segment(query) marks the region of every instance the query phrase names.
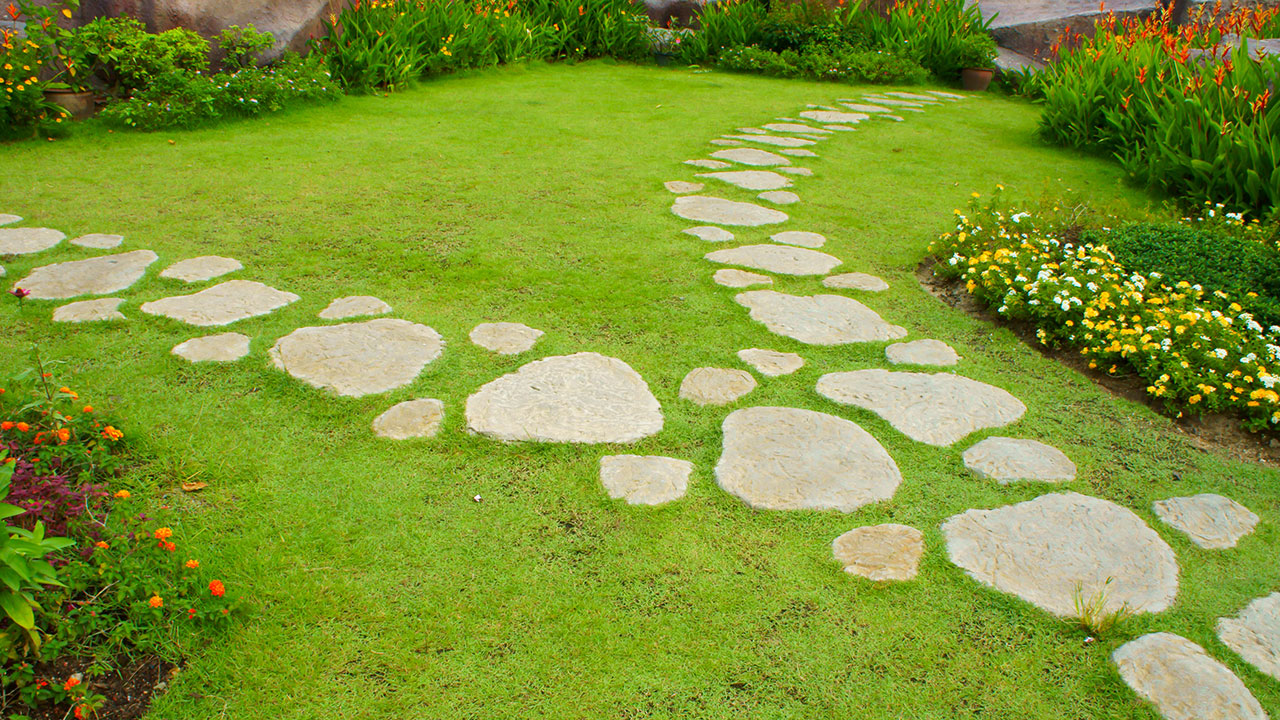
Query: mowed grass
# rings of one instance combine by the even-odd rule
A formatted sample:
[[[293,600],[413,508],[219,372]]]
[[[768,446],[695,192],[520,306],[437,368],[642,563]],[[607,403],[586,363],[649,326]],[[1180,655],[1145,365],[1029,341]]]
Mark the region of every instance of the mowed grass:
[[[787,228],[821,231],[844,266],[885,276],[890,291],[855,295],[912,334],[949,341],[964,358],[957,372],[1010,390],[1030,408],[1021,422],[939,449],[913,442],[870,413],[828,402],[812,390],[822,372],[886,366],[882,344],[813,348],[767,332],[710,279],[709,244],[683,234],[662,181],[695,179],[683,160],[705,156],[717,135],[857,94],[848,87],[591,63],[506,69],[197,132],[152,135],[87,132],[65,141],[0,147],[0,209],[69,233],[122,232],[128,249],[153,248],[162,259],[125,297],[125,325],[53,326],[50,303],[0,303],[0,364],[22,368],[36,342],[46,357],[68,360],[66,381],[123,423],[141,462],[124,482],[157,488],[156,510],[189,549],[248,600],[250,611],[226,636],[190,649],[190,661],[149,715],[154,718],[1155,718],[1154,712],[1121,683],[1107,657],[1123,641],[1157,629],[1186,635],[1232,668],[1272,713],[1280,712],[1280,687],[1215,640],[1214,621],[1279,586],[1277,473],[1197,451],[1149,409],[1115,398],[1023,345],[1010,333],[948,308],[919,289],[912,272],[957,206],[1002,182],[1013,197],[1070,194],[1125,212],[1144,213],[1152,200],[1122,185],[1115,165],[1044,145],[1035,137],[1035,108],[989,96],[934,108],[899,123],[872,122],[820,144]],[[1023,501],[1059,488],[1035,484],[1003,486],[968,475],[959,453],[989,433],[1035,438],[1063,448],[1081,472],[1062,488],[1107,498],[1135,510],[1175,549],[1183,572],[1176,606],[1161,615],[1140,617],[1098,642],[1030,605],[977,584],[947,560],[939,524],[956,512]],[[736,407],[773,404],[821,410],[857,421],[889,449],[905,479],[893,499],[853,512],[756,512],[714,484],[722,419]],[[662,433],[632,446],[503,445],[465,432],[464,399],[482,384],[537,357],[592,350],[624,359],[646,378],[667,415]],[[272,368],[265,352],[278,337],[307,324],[335,296],[370,293],[446,336],[447,350],[410,387],[354,400],[326,395]],[[235,364],[192,366],[168,354],[174,344],[205,332],[137,312],[143,301],[191,290],[154,272],[175,260],[202,254],[226,254],[246,263],[240,275],[303,296],[285,310],[231,326],[253,337],[252,354]],[[927,548],[917,580],[882,585],[845,575],[831,557],[830,540],[849,529],[887,521],[923,529]],[[1217,491],[1247,504],[1263,521],[1235,550],[1203,551],[1153,517],[1153,499]],[[770,379],[733,407],[702,408],[676,398],[681,378],[695,366],[741,367],[734,352],[751,346],[800,352],[808,364],[793,376]],[[687,497],[657,509],[610,501],[597,482],[599,457],[620,452],[677,456],[697,464]],[[393,403],[418,396],[443,399],[448,420],[436,440],[396,443],[372,438],[369,422]],[[470,344],[466,333],[480,321],[521,321],[548,333],[526,357],[502,358]],[[37,265],[91,255],[68,246],[6,264],[12,281]],[[821,290],[818,279],[777,278],[776,289],[805,294]],[[199,495],[172,492],[187,477],[210,483]],[[765,240],[772,228],[736,230],[742,243]],[[711,186],[720,196],[749,200],[751,193]]]

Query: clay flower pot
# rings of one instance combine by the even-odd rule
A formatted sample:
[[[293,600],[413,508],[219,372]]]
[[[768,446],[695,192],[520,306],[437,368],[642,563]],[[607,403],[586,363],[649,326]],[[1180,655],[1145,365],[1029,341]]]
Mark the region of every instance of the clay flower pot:
[[[988,87],[994,75],[994,70],[987,68],[964,68],[961,73],[962,84],[965,90],[972,91],[985,91]]]
[[[93,115],[95,108],[94,95],[93,91],[77,91],[66,89],[45,89],[43,92],[45,99],[67,110],[74,119],[83,120]]]

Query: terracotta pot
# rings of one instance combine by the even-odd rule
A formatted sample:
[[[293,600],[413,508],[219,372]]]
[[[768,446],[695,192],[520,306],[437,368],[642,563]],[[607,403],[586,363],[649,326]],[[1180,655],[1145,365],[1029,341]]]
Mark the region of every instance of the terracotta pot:
[[[78,91],[55,89],[47,89],[43,91],[45,99],[65,109],[77,120],[83,120],[93,115],[95,110],[94,93],[90,91]]]
[[[994,75],[994,69],[976,68],[966,68],[962,70],[961,77],[964,89],[970,91],[985,91],[988,87]]]

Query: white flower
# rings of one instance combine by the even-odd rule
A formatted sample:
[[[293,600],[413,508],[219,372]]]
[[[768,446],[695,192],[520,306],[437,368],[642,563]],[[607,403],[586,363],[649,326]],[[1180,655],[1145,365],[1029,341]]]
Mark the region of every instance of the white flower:
[[[1228,354],[1226,350],[1221,348],[1218,348],[1213,351],[1214,355],[1220,359],[1225,359]]]

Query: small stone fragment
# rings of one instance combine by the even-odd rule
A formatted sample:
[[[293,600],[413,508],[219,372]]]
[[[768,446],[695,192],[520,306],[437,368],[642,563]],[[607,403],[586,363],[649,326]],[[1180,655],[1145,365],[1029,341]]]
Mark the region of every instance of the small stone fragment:
[[[1260,671],[1280,681],[1280,591],[1254,600],[1235,617],[1218,619],[1217,628],[1218,636],[1223,643]]]
[[[853,112],[846,112],[822,110],[813,110],[800,113],[802,117],[826,124],[854,124],[870,119],[869,115],[865,113]]]
[[[773,279],[767,276],[756,273],[734,269],[725,268],[716,271],[713,276],[713,281],[720,285],[733,288],[741,288],[756,285],[769,285],[773,283]]]
[[[731,167],[731,163],[714,160],[705,159],[685,160],[684,164],[707,169],[722,169]]]
[[[334,300],[318,314],[318,318],[331,320],[355,317],[386,314],[392,311],[391,306],[378,298],[371,296],[346,296]]]
[[[881,119],[894,122],[904,122],[904,118],[900,116],[891,114],[883,114],[875,116]]]
[[[883,524],[874,526],[856,528],[837,537],[832,544],[833,555],[844,567],[846,573],[857,575],[876,581],[903,581],[912,579],[917,575],[919,561],[924,552],[923,535],[918,529],[898,524]]]
[[[625,499],[629,505],[658,505],[678,499],[684,495],[694,466],[687,461],[661,456],[613,455],[602,457],[600,463],[600,480],[610,497],[616,499]]]
[[[399,319],[379,318],[365,321],[325,326],[300,328],[279,339],[269,352],[276,367],[312,386],[331,391],[338,395],[355,397],[383,392],[412,383],[425,367],[441,355],[445,342],[433,328]]]
[[[112,249],[121,245],[123,241],[123,236],[116,234],[110,234],[94,233],[81,236],[74,239],[70,240],[70,244],[81,247],[92,249]]]
[[[140,308],[143,312],[153,315],[159,315],[197,326],[216,326],[225,325],[247,318],[266,314],[298,300],[299,296],[292,293],[280,291],[255,281],[230,280],[190,295],[168,297],[143,304]]]
[[[1140,696],[1151,702],[1164,720],[1267,720],[1268,715],[1240,679],[1224,665],[1211,657],[1198,645],[1178,635],[1162,632],[1145,635],[1118,648],[1111,656],[1124,682]]]
[[[425,398],[407,401],[395,404],[372,421],[372,430],[376,436],[396,440],[435,437],[444,419],[444,405],[441,400]]]
[[[1241,538],[1251,533],[1259,521],[1258,516],[1242,505],[1228,498],[1214,494],[1200,494],[1192,496],[1176,497],[1153,502],[1153,510],[1164,522],[1187,535],[1198,546],[1205,549],[1224,549],[1234,547]]]
[[[735,226],[757,226],[785,222],[789,217],[784,213],[749,203],[731,201],[719,198],[697,195],[678,197],[672,207],[672,212],[678,216],[692,221]]]
[[[830,271],[834,267],[840,264],[840,260],[828,254],[804,248],[770,244],[758,244],[714,251],[703,256],[708,260],[719,263],[737,265],[779,274],[794,275],[820,275]]]
[[[778,154],[755,148],[736,148],[735,149],[716,151],[710,155],[715,158],[729,161],[740,164],[761,167],[791,165],[790,160]]]
[[[20,255],[36,253],[54,247],[66,237],[62,232],[47,228],[8,228],[0,230],[0,255]]]
[[[706,173],[700,174],[698,176],[722,181],[743,189],[754,191],[773,190],[793,186],[793,181],[773,171],[747,170],[745,171],[733,171]]]
[[[803,231],[783,231],[769,236],[772,241],[784,244],[808,248],[817,248],[821,247],[826,243],[826,237],[818,233]]]
[[[704,188],[704,184],[682,181],[669,181],[664,183],[664,187],[669,191],[676,194],[680,194],[695,193],[700,191]]]
[[[683,232],[701,239],[708,242],[723,242],[730,241],[734,239],[733,233],[718,227],[710,226],[700,226],[684,230]]]
[[[160,273],[160,277],[168,279],[176,279],[187,283],[202,282],[233,272],[243,269],[243,265],[235,259],[218,256],[201,256],[180,261],[170,266]]]
[[[790,374],[800,369],[804,364],[803,358],[796,353],[782,352],[764,349],[753,348],[741,350],[737,354],[739,358],[764,376],[773,377]]]
[[[962,457],[966,467],[980,477],[996,479],[1000,484],[1021,481],[1062,482],[1076,479],[1076,465],[1061,451],[1049,445],[1033,440],[994,436],[983,440],[966,450]]]
[[[483,323],[475,327],[468,336],[472,342],[483,348],[502,355],[513,355],[525,352],[532,348],[539,338],[544,335],[543,331],[519,323],[505,322]]]
[[[886,323],[877,313],[856,300],[836,295],[795,296],[768,290],[756,290],[740,293],[734,300],[749,309],[751,318],[766,325],[770,331],[808,344],[821,345],[836,345],[897,339],[907,335],[904,328]]]
[[[852,272],[828,277],[823,279],[823,285],[829,288],[878,292],[886,290],[890,287],[884,280],[876,276],[859,272]]]
[[[172,349],[171,353],[192,362],[232,362],[244,357],[249,353],[251,340],[248,336],[234,332],[194,338],[179,344]]]
[[[118,297],[74,302],[55,309],[52,318],[54,322],[65,322],[76,323],[115,320],[125,320],[125,316],[116,308],[124,301]]]
[[[787,205],[796,203],[800,201],[800,197],[794,192],[778,190],[780,191],[771,191],[760,193],[757,198],[781,205]]]
[[[12,214],[0,213],[0,226],[19,222],[24,219],[20,216]]]
[[[82,260],[58,263],[37,268],[17,284],[23,288],[29,290],[33,299],[62,299],[85,295],[104,295],[124,290],[138,281],[144,274],[147,267],[157,259],[157,255],[149,250],[139,250],[121,254],[102,256]]]
[[[938,366],[954,366],[961,359],[950,346],[943,342],[931,339],[923,339],[910,342],[890,344],[886,349],[886,357],[891,364],[908,364]]]
[[[752,391],[757,385],[755,378],[745,371],[729,369],[704,367],[691,370],[682,381],[679,392],[679,397],[702,405],[725,405],[733,402]]]

